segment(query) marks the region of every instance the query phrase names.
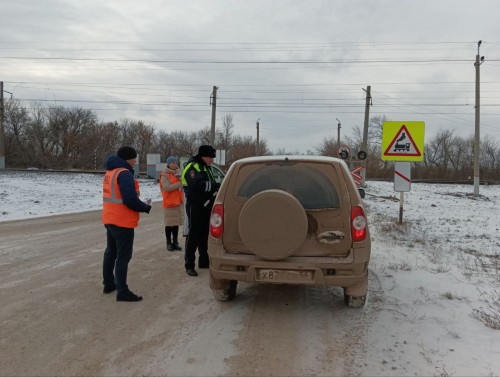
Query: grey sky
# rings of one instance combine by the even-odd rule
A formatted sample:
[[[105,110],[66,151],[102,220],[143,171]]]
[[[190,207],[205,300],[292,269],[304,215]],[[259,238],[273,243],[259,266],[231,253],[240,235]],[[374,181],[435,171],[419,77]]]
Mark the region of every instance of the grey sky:
[[[337,117],[342,121],[342,136],[351,134],[352,127],[363,125],[366,86],[371,84],[373,101],[369,116],[385,116],[390,120],[422,120],[426,122],[426,141],[442,129],[453,129],[456,135],[467,136],[474,133],[474,64],[478,40],[483,40],[480,53],[486,57],[481,69],[481,135],[500,141],[500,4],[497,0],[460,1],[355,1],[279,1],[193,0],[149,1],[0,0],[0,78],[5,84],[5,89],[24,101],[34,100],[93,109],[101,120],[141,119],[160,129],[193,131],[210,125],[210,94],[214,85],[218,86],[217,127],[226,113],[233,116],[236,134],[256,136],[255,122],[260,117],[260,137],[266,139],[272,150],[283,149],[302,152],[315,149],[325,138],[337,137]]]

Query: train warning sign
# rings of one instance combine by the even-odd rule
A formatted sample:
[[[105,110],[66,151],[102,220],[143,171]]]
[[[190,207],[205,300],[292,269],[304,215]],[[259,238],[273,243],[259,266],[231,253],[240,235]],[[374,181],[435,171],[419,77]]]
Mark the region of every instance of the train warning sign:
[[[390,121],[383,124],[382,151],[382,160],[403,161],[422,161],[423,157],[424,137],[425,123],[417,121],[405,122],[394,122]]]

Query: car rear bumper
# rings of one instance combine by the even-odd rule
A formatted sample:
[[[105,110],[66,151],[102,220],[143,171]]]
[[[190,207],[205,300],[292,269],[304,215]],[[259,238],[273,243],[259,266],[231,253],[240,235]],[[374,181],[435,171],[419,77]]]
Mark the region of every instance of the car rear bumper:
[[[232,280],[263,283],[290,284],[348,287],[355,287],[366,283],[370,252],[368,247],[350,251],[348,256],[343,258],[327,257],[290,257],[277,261],[265,260],[253,255],[231,254],[223,252],[210,252],[210,270],[213,277],[218,280]]]

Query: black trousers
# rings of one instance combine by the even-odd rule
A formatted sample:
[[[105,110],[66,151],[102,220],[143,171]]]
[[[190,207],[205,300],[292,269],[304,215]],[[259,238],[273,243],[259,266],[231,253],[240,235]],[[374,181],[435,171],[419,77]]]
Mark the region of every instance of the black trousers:
[[[196,251],[198,249],[199,256],[198,265],[200,267],[208,267],[209,263],[208,250],[208,246],[209,224],[212,206],[210,205],[204,206],[202,204],[186,202],[186,213],[188,218],[189,228],[189,232],[186,239],[185,252],[185,269],[192,269],[195,267]]]
[[[127,279],[128,265],[132,257],[134,236],[134,228],[126,228],[113,225],[105,225],[107,232],[107,246],[104,253],[103,264],[103,282],[104,286],[109,287],[116,286],[118,292],[123,292],[128,290]]]

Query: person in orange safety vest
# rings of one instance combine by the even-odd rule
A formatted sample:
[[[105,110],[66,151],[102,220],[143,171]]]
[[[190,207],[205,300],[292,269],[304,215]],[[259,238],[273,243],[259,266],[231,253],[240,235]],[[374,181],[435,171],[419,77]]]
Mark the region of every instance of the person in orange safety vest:
[[[150,213],[151,207],[151,199],[147,199],[147,204],[139,199],[139,183],[134,177],[134,167],[137,156],[136,150],[129,146],[121,146],[116,154],[109,157],[105,162],[106,170],[103,186],[103,203],[102,220],[107,232],[107,245],[104,253],[103,264],[103,281],[104,287],[103,292],[107,294],[116,290],[116,301],[142,301],[142,296],[138,296],[128,289],[127,281],[128,265],[132,257],[134,236],[134,230],[138,225],[140,212]]]
[[[167,246],[168,251],[182,250],[178,242],[179,225],[184,224],[184,215],[185,211],[183,203],[184,203],[184,196],[181,179],[180,178],[182,173],[178,166],[178,161],[176,157],[172,156],[167,158],[167,164],[160,176],[159,183],[163,200],[162,204],[163,208],[164,216],[165,233]]]

